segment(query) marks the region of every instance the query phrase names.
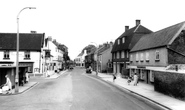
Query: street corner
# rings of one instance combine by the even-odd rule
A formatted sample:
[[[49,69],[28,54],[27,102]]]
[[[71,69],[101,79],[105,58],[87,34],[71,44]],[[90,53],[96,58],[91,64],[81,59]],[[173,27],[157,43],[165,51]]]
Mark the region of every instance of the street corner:
[[[24,86],[19,86],[19,88],[18,92],[15,91],[15,87],[14,89],[11,90],[13,91],[2,91],[0,94],[0,96],[9,96],[21,94],[26,92],[30,90],[35,87],[35,86],[39,84],[39,82],[29,82],[29,84],[25,84]]]

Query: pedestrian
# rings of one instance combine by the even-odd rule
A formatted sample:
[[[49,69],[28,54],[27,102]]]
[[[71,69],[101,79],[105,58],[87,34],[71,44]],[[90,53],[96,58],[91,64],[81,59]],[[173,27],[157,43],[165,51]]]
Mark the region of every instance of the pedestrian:
[[[136,73],[135,73],[133,77],[134,79],[134,86],[137,86],[138,77]]]
[[[29,74],[27,70],[25,74],[26,79],[26,83],[30,82],[29,81]]]
[[[128,85],[130,85],[131,81],[131,77],[129,75],[128,77],[128,81],[127,79]]]
[[[114,72],[113,75],[113,82],[115,82],[116,76]]]
[[[3,88],[2,89],[6,91],[8,92],[6,93],[12,93],[12,84],[10,80],[8,75],[5,75],[6,81],[6,83],[5,83]]]

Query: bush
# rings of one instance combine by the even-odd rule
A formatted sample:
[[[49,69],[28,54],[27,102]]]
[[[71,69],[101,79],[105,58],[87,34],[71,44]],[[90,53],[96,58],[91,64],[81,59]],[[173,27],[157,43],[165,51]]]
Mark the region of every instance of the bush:
[[[161,72],[155,71],[154,74],[154,87],[155,91],[157,91],[173,97],[183,100],[185,100],[185,74],[176,73],[166,72]]]

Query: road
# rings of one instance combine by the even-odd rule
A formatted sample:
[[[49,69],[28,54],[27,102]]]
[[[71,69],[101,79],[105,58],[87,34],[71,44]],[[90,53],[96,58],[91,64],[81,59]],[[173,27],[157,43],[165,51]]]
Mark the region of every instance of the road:
[[[159,110],[159,108],[139,99],[132,96],[122,90],[103,81],[92,75],[86,74],[84,69],[76,68],[73,70],[65,73],[59,77],[55,79],[52,79],[34,78],[30,80],[34,81],[38,81],[39,83],[38,85],[28,91],[23,93],[23,94],[7,96],[0,96],[0,110]]]

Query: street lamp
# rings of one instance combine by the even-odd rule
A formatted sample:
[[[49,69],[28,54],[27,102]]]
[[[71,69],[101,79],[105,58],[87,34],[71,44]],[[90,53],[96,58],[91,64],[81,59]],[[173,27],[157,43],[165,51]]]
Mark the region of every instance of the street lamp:
[[[17,18],[17,45],[16,54],[17,52],[16,57],[16,70],[15,83],[16,83],[15,86],[15,92],[18,93],[19,91],[18,87],[19,85],[19,16],[22,11],[26,9],[37,9],[34,7],[26,7],[24,8],[18,13]]]
[[[96,53],[97,51],[96,56],[96,75],[98,75],[98,45],[94,42],[90,42],[93,43],[96,45]]]

